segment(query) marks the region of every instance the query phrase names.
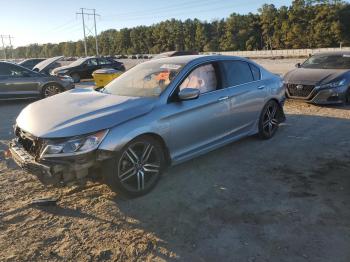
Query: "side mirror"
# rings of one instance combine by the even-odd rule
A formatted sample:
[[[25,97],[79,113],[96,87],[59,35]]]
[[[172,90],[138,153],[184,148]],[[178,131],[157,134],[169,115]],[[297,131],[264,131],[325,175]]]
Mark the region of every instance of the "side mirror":
[[[22,71],[22,76],[25,77],[30,77],[33,75],[29,73],[30,72],[25,71],[23,73]]]
[[[196,99],[198,98],[200,94],[200,90],[195,88],[183,88],[178,94],[179,99],[183,101],[187,100],[191,100]]]
[[[296,68],[300,68],[302,66],[300,65],[302,64],[299,63],[295,64],[295,66]]]

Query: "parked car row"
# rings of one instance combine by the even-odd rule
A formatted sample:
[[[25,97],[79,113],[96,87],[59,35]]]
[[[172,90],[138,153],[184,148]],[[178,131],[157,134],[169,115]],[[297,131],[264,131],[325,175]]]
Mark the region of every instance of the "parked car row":
[[[97,70],[102,68],[106,68],[115,69],[123,72],[125,71],[125,67],[123,63],[117,61],[110,58],[100,57],[87,57],[85,58],[81,58],[68,65],[55,68],[51,73],[56,76],[67,75],[72,77],[75,83],[79,83],[81,79],[92,79],[92,73]]]
[[[72,78],[68,76],[59,76],[59,77],[48,75],[40,71],[36,72],[17,64],[6,62],[0,62],[0,99],[7,99],[38,98],[45,98],[59,93],[74,88],[74,84]]]

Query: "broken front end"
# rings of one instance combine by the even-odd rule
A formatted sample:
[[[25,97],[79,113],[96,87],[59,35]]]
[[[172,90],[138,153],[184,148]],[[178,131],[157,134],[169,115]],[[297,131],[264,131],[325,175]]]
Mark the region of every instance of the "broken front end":
[[[104,151],[97,150],[100,143],[106,135],[108,130],[100,131],[96,133],[77,137],[53,139],[47,139],[36,137],[16,126],[15,131],[16,138],[11,141],[9,150],[13,159],[20,167],[29,172],[36,175],[43,184],[60,185],[78,181],[84,181],[87,177],[91,168],[99,167],[102,161],[110,157],[108,153]]]

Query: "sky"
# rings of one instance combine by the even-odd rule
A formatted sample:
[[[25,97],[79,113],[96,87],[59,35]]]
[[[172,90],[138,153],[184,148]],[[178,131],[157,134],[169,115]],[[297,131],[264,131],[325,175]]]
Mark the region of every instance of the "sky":
[[[96,13],[100,15],[97,19],[97,31],[100,32],[111,28],[118,29],[140,25],[150,25],[167,19],[174,18],[184,20],[188,18],[196,18],[209,21],[227,17],[234,12],[241,14],[245,14],[250,12],[255,13],[265,3],[273,4],[277,7],[284,5],[290,5],[292,1],[286,0],[265,1],[261,0],[179,0],[175,1],[153,0],[141,1],[143,0],[128,0],[124,1],[116,0],[62,0],[58,1],[42,0],[0,0],[1,11],[0,22],[0,35],[12,35],[12,45],[16,47],[26,45],[33,43],[56,43],[64,41],[75,41],[83,38],[83,33],[81,16],[76,14],[82,8],[96,9]],[[88,35],[94,33],[93,22],[92,15],[85,21],[90,31],[86,30]],[[5,45],[9,45],[9,40],[5,38]]]

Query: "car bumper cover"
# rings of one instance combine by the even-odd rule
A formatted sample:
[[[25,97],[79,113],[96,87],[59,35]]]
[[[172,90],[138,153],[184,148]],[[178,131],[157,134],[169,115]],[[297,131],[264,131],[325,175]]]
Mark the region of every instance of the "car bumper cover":
[[[82,180],[88,176],[88,172],[91,167],[97,167],[101,161],[98,161],[98,153],[95,151],[82,155],[50,159],[37,159],[29,153],[14,139],[10,144],[9,150],[14,161],[22,168],[32,174],[36,175],[43,184],[58,185],[66,184],[72,182]]]

